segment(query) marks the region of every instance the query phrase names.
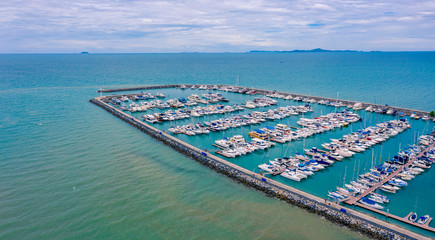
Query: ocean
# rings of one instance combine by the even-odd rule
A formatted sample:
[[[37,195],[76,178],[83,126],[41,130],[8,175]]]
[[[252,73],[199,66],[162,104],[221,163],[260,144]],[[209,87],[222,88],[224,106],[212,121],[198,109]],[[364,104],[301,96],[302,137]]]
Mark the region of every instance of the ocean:
[[[362,235],[336,225],[298,208],[266,196],[222,176],[162,144],[87,101],[99,95],[96,91],[100,88],[127,87],[160,84],[229,84],[318,96],[384,104],[428,111],[435,110],[435,84],[435,52],[354,52],[350,53],[228,53],[206,54],[195,53],[165,54],[68,54],[0,55],[0,157],[0,239],[276,239],[364,239]],[[408,187],[391,197],[390,212],[403,216],[412,211],[435,216],[435,207],[431,204],[435,196],[434,186],[435,174],[432,169],[411,181]],[[322,197],[342,180],[345,168],[348,182],[356,170],[361,171],[369,164],[373,152],[368,152],[344,161],[300,184],[287,181],[285,183]],[[391,118],[361,113],[363,121],[352,126],[284,146],[278,146],[265,153],[230,160],[253,171],[260,162],[280,156],[288,149],[289,155],[306,147],[316,146],[328,139]],[[395,155],[401,146],[413,143],[415,136],[433,129],[434,123],[410,120],[412,128],[382,144],[382,159]],[[212,149],[207,138],[179,137],[184,140]],[[315,104],[313,117],[332,110]],[[172,91],[170,97],[189,95],[193,90]],[[222,134],[247,134],[249,127]],[[235,102],[246,99],[225,92]],[[381,145],[374,147],[375,156],[381,157]],[[435,236],[418,229],[409,229],[431,237]],[[295,105],[295,102],[280,102],[280,105]],[[299,116],[284,121],[293,124]]]

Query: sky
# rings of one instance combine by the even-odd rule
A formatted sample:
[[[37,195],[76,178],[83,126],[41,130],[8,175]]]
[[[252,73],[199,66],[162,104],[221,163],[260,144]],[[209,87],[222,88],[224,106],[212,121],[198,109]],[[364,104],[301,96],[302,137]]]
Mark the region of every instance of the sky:
[[[0,2],[0,53],[75,53],[85,51],[93,53],[223,52],[244,52],[252,50],[284,50],[321,48],[337,50],[390,51],[435,51],[435,0],[408,1],[400,0],[379,0],[375,1],[357,0],[338,1],[334,0],[206,0],[167,1],[105,0],[6,0]]]

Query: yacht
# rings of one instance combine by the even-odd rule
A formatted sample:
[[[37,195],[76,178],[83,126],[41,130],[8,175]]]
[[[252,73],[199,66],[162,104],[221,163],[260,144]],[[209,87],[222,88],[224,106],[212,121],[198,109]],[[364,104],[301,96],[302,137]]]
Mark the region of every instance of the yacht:
[[[416,213],[415,212],[411,214],[408,219],[410,220],[408,221],[415,222],[416,221],[418,217]]]
[[[344,200],[348,198],[349,197],[345,195],[338,192],[338,191],[334,191],[332,192],[328,192],[328,196],[336,200]]]
[[[252,109],[256,107],[253,102],[249,101],[248,100],[244,106],[243,104],[243,107]]]
[[[301,153],[295,153],[295,158],[305,161],[308,161],[309,159],[309,157]]]
[[[386,192],[392,193],[396,193],[396,189],[390,185],[386,184],[384,185],[383,185],[379,188],[382,190]]]
[[[377,209],[381,209],[380,210],[384,208],[384,207],[374,201],[369,199],[370,198],[363,197],[359,202],[364,205]]]
[[[165,98],[166,96],[162,93],[158,93],[157,92],[156,97],[161,98]]]
[[[389,181],[388,182],[389,184],[400,187],[404,187],[408,185],[407,182],[397,178],[393,178]]]
[[[363,108],[362,103],[356,103],[353,105],[353,109],[356,110],[362,110]]]
[[[302,174],[298,174],[295,172],[286,170],[282,174],[281,172],[281,176],[292,180],[294,181],[298,181],[298,182],[303,178],[299,177]]]
[[[311,161],[306,162],[306,164],[312,167],[313,167],[318,170],[324,169],[324,166],[323,166],[315,161],[314,159],[309,160]]]
[[[427,223],[430,218],[429,215],[425,215],[421,217],[417,220],[417,224],[418,223],[423,225]]]
[[[371,195],[367,198],[375,202],[383,204],[381,203],[384,203],[384,199],[376,195]]]

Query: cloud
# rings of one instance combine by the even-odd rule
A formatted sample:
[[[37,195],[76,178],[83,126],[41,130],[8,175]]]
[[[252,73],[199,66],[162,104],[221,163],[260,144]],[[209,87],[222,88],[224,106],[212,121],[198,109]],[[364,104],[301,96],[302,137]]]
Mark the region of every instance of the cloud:
[[[315,3],[309,7],[313,9],[325,10],[329,11],[333,11],[336,10],[332,7],[328,5],[319,3]]]
[[[435,43],[429,33],[435,32],[435,27],[432,23],[435,18],[435,4],[429,0],[423,0],[411,5],[406,1],[381,0],[375,3],[367,0],[292,0],[225,0],[221,1],[199,0],[178,1],[174,0],[159,1],[155,0],[142,1],[136,0],[75,0],[67,1],[45,0],[12,0],[0,2],[0,53],[27,52],[79,52],[85,50],[92,52],[168,52],[201,51],[210,52],[245,51],[262,48],[269,50],[310,49],[319,47],[331,49],[389,50],[434,50]]]

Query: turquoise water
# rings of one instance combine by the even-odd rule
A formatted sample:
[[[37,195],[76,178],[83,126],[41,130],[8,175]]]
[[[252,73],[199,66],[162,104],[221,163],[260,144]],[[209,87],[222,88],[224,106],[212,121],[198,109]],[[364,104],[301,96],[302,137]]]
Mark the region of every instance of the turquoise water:
[[[218,239],[276,239],[280,238],[309,239],[359,239],[364,237],[306,212],[238,184],[208,169],[165,146],[88,102],[92,98],[99,95],[95,92],[101,86],[105,88],[158,84],[186,83],[205,84],[235,84],[239,75],[240,85],[335,98],[339,91],[339,98],[401,106],[429,111],[435,109],[434,87],[435,71],[435,53],[422,52],[418,53],[321,53],[287,54],[155,54],[49,55],[0,55],[0,137],[0,239],[84,239],[95,238],[114,239],[125,238],[166,239]],[[434,207],[430,204],[434,197],[433,185],[435,173],[431,170],[411,181],[407,189],[391,196],[390,211],[402,216],[413,210],[435,216]],[[344,161],[300,184],[285,182],[320,196],[343,177],[343,169],[347,167],[347,175],[350,180],[356,160],[360,162],[362,170],[365,160],[372,155],[368,152]],[[398,151],[397,142],[410,143],[417,130],[434,127],[421,121],[411,122],[412,128],[385,143],[383,149],[383,160]],[[318,137],[306,139],[305,146],[318,146],[325,138],[342,135],[351,130],[349,126]],[[258,162],[268,160],[260,155],[251,158],[247,157],[230,160],[252,170]],[[268,152],[269,159],[282,154],[284,147],[278,146]],[[289,153],[300,150],[304,143],[300,141],[288,147]],[[366,123],[383,120],[374,116],[365,116]],[[314,116],[328,110],[316,105]],[[380,145],[375,148],[375,154],[380,154]],[[291,123],[299,117],[292,117],[287,120]],[[248,128],[238,130],[247,135]],[[236,96],[230,96],[231,100],[240,101]],[[193,138],[188,141],[206,143]],[[356,130],[362,122],[351,128]]]

